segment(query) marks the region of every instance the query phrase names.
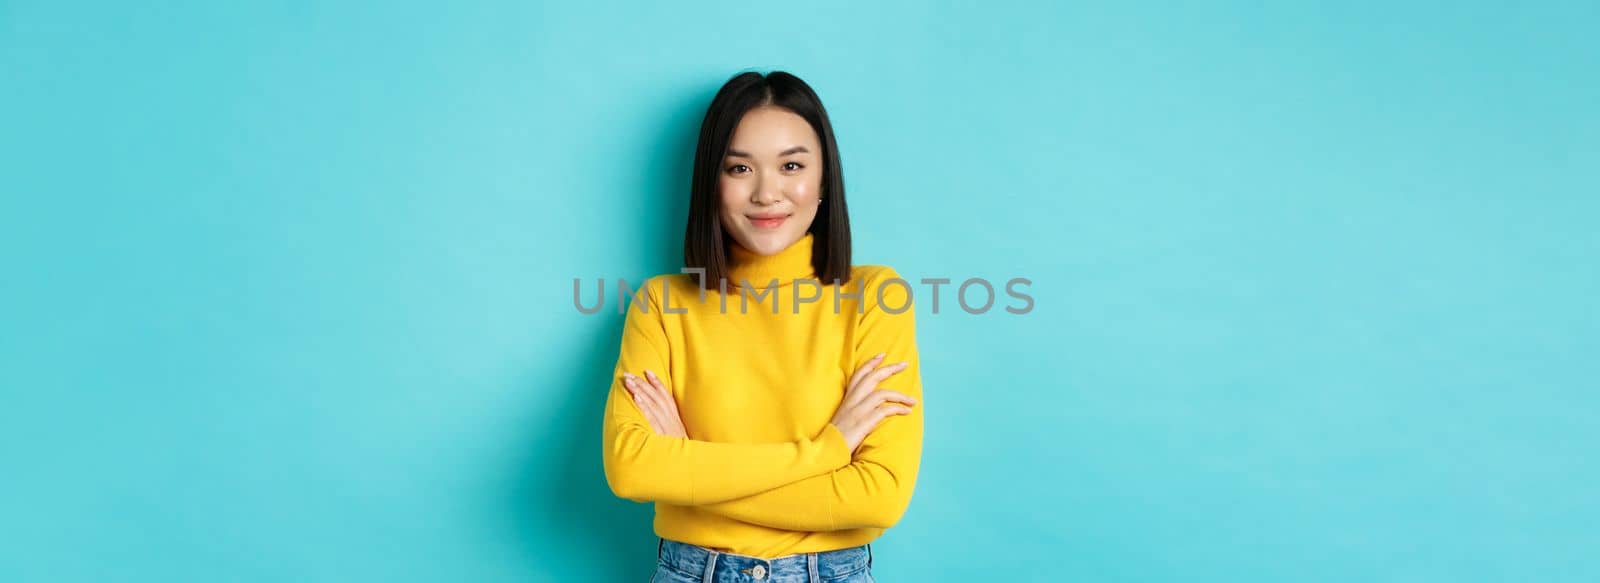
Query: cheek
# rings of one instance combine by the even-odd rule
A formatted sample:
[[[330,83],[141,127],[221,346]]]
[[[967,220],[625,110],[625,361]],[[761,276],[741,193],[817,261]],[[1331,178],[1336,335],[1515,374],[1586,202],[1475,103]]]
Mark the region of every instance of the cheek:
[[[817,177],[807,176],[793,185],[792,191],[797,198],[815,198],[820,190],[820,181]]]
[[[721,180],[718,186],[718,195],[717,199],[720,206],[725,212],[735,207],[741,197],[736,185],[726,180]]]

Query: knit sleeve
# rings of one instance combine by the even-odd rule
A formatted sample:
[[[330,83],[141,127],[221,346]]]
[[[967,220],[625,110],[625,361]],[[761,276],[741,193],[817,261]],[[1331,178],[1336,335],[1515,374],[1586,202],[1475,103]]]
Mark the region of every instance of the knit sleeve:
[[[637,303],[628,304],[618,361],[613,373],[604,413],[602,439],[604,472],[610,489],[619,497],[641,502],[656,501],[679,505],[716,503],[757,493],[804,478],[826,473],[849,464],[850,452],[845,436],[831,423],[820,429],[813,438],[781,443],[738,444],[713,442],[657,435],[621,380],[625,371],[641,377],[646,369],[655,373],[669,389],[673,386],[670,354],[672,349],[662,321],[662,311],[656,288],[668,284],[666,276],[647,280]]]
[[[879,384],[879,388],[902,392],[918,400],[909,414],[888,416],[866,437],[847,466],[823,474],[804,478],[749,496],[724,502],[702,504],[698,508],[750,523],[796,531],[821,531],[860,528],[888,528],[896,524],[909,506],[919,469],[923,437],[924,401],[910,286],[892,282],[900,276],[891,268],[883,267],[863,284],[865,307],[855,341],[856,369],[879,352],[886,353],[884,363],[909,362],[908,368]],[[878,288],[884,286],[880,304]]]

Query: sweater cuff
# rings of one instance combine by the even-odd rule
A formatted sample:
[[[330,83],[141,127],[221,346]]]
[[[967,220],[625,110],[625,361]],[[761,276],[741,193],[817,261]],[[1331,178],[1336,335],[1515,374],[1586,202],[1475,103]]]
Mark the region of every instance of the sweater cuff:
[[[834,470],[845,467],[852,462],[852,454],[847,439],[837,427],[831,422],[826,424],[818,438],[824,452],[828,454],[827,458]]]

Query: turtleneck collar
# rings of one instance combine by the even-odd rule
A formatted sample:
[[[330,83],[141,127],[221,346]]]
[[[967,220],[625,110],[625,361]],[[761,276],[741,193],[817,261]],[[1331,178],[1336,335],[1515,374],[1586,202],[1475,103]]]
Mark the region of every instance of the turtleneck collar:
[[[812,233],[808,232],[788,247],[772,255],[760,255],[746,249],[730,240],[730,264],[728,282],[730,288],[737,286],[742,279],[747,280],[755,287],[765,287],[772,279],[777,278],[779,286],[790,284],[796,279],[808,278],[815,279],[815,271],[812,264],[812,256],[814,237]]]

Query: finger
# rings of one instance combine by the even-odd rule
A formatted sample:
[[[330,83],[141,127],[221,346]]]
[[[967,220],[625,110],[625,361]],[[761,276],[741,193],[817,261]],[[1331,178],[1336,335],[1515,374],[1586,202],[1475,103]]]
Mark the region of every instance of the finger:
[[[666,407],[662,402],[662,398],[660,394],[656,392],[654,388],[650,386],[641,379],[635,378],[635,384],[637,389],[649,402],[659,419],[663,419],[666,411]]]
[[[653,431],[660,433],[661,431],[661,424],[654,414],[653,409],[645,405],[641,405],[641,411],[648,424]]]
[[[868,426],[875,429],[889,416],[894,415],[905,415],[911,412],[911,408],[900,405],[893,405],[874,409]]]
[[[657,392],[655,396],[659,397],[662,402],[665,409],[676,413],[677,410],[675,400],[672,396],[670,391],[665,387],[663,382],[655,375],[650,370],[645,371],[650,384]]]
[[[624,382],[638,407],[652,429],[658,433],[662,432],[662,425],[658,419],[653,405],[639,393],[643,392],[634,386],[634,382],[630,379],[624,379]]]
[[[854,388],[860,381],[864,377],[872,370],[874,366],[878,363],[885,357],[885,353],[880,353],[870,359],[859,368],[852,376],[847,386]]]
[[[656,392],[656,407],[661,408],[661,416],[670,423],[682,423],[680,413],[678,413],[678,404],[672,400],[672,394],[660,385],[655,388],[649,390]]]
[[[648,390],[657,391],[656,395],[658,410],[663,426],[663,434],[678,436],[687,436],[687,431],[683,424],[681,416],[674,399],[666,387],[657,380],[652,383],[653,388]]]
[[[634,381],[633,377],[625,374],[622,379],[622,383],[632,398],[642,409],[646,407],[648,402],[640,392]]]
[[[625,379],[636,398],[640,403],[642,408],[649,409],[651,413],[658,407],[650,391],[645,389],[642,382],[636,377],[628,375]]]
[[[675,406],[670,395],[658,380],[650,383],[635,376],[633,380],[639,392],[645,394],[649,401],[654,418],[653,425],[659,434],[668,435],[675,435],[672,430],[674,426],[681,425]],[[646,371],[646,375],[654,375]]]
[[[880,389],[876,392],[879,396],[879,402],[884,402],[889,401],[903,403],[907,405],[916,405],[918,400],[910,396],[900,392],[887,389]]]
[[[680,414],[671,395],[666,393],[665,389],[658,386],[646,385],[645,392],[651,393],[651,398],[655,407],[663,422],[670,422],[679,418]]]
[[[638,393],[631,376],[624,374],[620,380],[624,388],[635,401],[642,404],[642,401],[637,393]]]
[[[667,391],[666,384],[661,384],[661,378],[654,373],[647,369],[645,373],[648,378],[648,383],[635,375],[634,382],[639,387],[638,391],[643,392],[649,396],[656,416],[656,431],[663,436],[688,436],[688,432],[683,426],[683,417],[678,415],[678,405],[672,398],[672,392]]]
[[[909,361],[901,361],[896,363],[891,364],[880,367],[870,373],[867,378],[875,382],[880,382],[885,379],[904,370],[909,367]]]
[[[641,408],[651,428],[657,434],[665,435],[669,433],[669,428],[668,423],[659,409],[653,406],[647,405]]]
[[[892,375],[899,372],[908,366],[907,362],[904,361],[880,367],[867,375],[863,378],[861,383],[857,388],[858,391],[863,391],[862,395],[866,395],[865,391],[870,391],[876,388],[878,384]],[[855,404],[859,404],[866,401],[866,396],[860,396],[855,400]]]

